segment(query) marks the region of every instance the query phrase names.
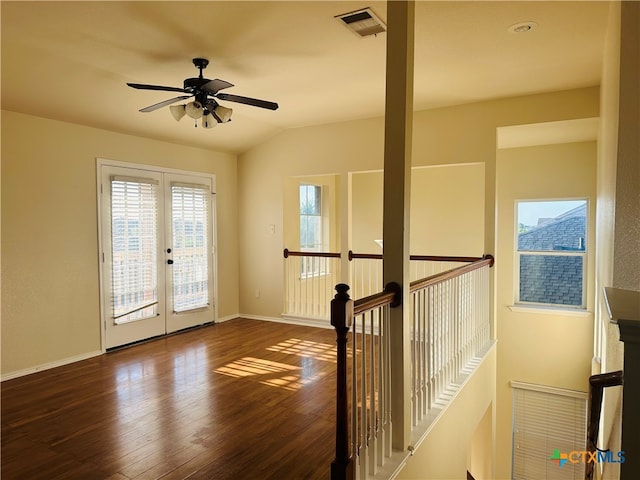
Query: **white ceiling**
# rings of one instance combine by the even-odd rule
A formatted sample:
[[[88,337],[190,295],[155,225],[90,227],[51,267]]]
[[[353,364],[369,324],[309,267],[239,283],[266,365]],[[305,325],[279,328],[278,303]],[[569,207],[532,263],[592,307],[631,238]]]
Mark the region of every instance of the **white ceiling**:
[[[386,34],[361,39],[347,29],[333,16],[369,6],[386,22],[386,2],[378,1],[235,1],[165,2],[59,2],[1,1],[2,36],[1,101],[4,109],[136,135],[231,152],[240,153],[285,129],[383,115],[384,105]],[[416,1],[414,106],[416,110],[488,99],[599,85],[609,3],[593,1],[509,2],[481,1]],[[211,61],[204,77],[224,79],[236,85],[225,92],[279,102],[277,112],[228,102],[220,102],[234,109],[233,121],[210,130],[195,128],[189,117],[176,124],[167,108],[140,114],[138,109],[178,95],[170,92],[133,90],[125,82],[144,83],[181,87],[184,78],[198,76],[190,59],[203,56]],[[511,24],[534,20],[539,26],[526,34],[514,34],[507,30]]]

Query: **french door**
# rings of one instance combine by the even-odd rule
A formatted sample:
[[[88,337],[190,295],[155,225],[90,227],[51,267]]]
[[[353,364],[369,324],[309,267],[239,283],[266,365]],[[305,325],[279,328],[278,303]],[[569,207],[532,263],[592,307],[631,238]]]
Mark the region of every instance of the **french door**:
[[[214,222],[215,198],[212,177],[178,173],[156,171],[103,164],[99,166],[100,198],[102,306],[104,348],[111,348],[214,321],[215,317],[214,280]]]

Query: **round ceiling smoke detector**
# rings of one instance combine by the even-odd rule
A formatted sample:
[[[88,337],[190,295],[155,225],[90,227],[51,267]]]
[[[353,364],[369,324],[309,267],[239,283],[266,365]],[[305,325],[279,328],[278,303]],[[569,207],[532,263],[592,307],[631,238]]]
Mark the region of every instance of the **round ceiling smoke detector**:
[[[531,21],[526,21],[528,22],[523,22],[512,25],[508,28],[508,31],[512,33],[525,33],[530,31],[537,27],[539,25],[535,22]]]

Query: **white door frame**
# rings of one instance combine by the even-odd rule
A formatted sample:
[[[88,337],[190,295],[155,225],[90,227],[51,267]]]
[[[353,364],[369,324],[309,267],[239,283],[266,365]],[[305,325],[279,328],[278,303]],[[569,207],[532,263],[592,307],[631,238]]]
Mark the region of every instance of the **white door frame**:
[[[213,300],[214,304],[213,313],[213,323],[218,319],[218,291],[217,258],[217,220],[215,195],[216,191],[216,178],[215,174],[178,169],[142,164],[111,160],[97,157],[96,163],[97,201],[98,227],[98,249],[97,254],[99,270],[99,280],[100,310],[99,327],[101,339],[101,350],[104,354],[107,350],[106,343],[106,315],[107,308],[104,303],[105,286],[104,281],[104,255],[102,218],[104,214],[102,200],[103,167],[115,167],[142,170],[163,174],[173,174],[200,177],[211,182],[212,192],[211,212],[210,217],[213,231],[212,236]]]

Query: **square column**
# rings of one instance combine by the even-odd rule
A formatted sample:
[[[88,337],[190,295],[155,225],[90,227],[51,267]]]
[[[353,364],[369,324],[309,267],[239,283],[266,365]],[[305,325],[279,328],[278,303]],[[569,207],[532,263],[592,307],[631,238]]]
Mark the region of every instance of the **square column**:
[[[391,365],[392,397],[391,401],[392,425],[392,447],[406,452],[410,442],[411,427],[410,390],[410,358],[409,335],[410,312],[409,279],[409,230],[413,104],[414,20],[415,5],[413,1],[387,1],[387,29],[386,92],[384,165],[383,251],[383,279],[385,285],[394,282],[402,286],[402,302],[399,307],[391,309]]]

